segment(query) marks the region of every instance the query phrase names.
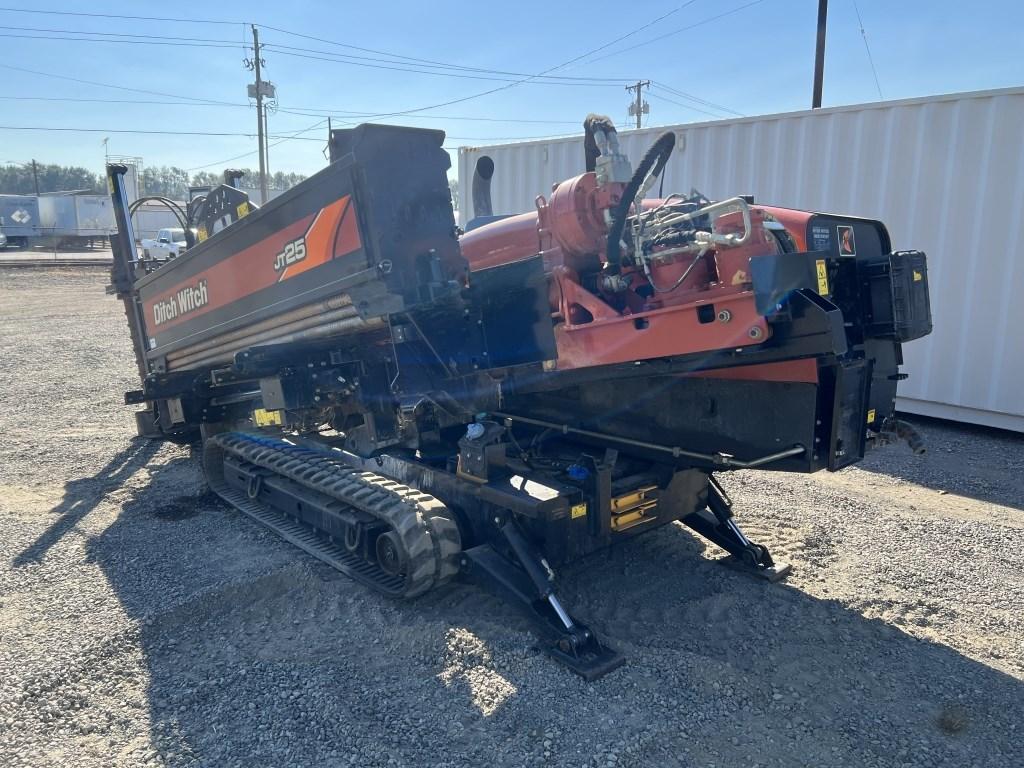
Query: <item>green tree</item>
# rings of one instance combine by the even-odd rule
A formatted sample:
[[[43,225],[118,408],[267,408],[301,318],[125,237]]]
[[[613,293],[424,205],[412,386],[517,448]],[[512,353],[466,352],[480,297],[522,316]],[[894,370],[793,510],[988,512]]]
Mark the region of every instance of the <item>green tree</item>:
[[[193,174],[191,181],[191,186],[195,187],[206,186],[213,187],[223,183],[223,174],[207,171],[203,171]]]
[[[174,166],[150,166],[144,168],[141,177],[141,194],[166,197],[177,200],[187,199],[189,186],[215,186],[223,182],[222,171],[199,171],[191,174],[184,169]],[[100,194],[106,194],[106,180],[103,174],[95,173],[83,167],[41,163],[36,164],[40,193],[84,190]],[[0,165],[0,194],[35,194],[36,188],[31,163]],[[268,180],[268,187],[277,190],[286,190],[305,179],[304,175],[292,172],[277,171]],[[240,180],[241,187],[258,188],[258,173],[251,169],[244,169],[244,175]]]
[[[101,176],[84,168],[75,166],[62,166],[54,164],[36,163],[36,173],[40,193],[85,190],[90,192],[101,193],[105,191],[105,182]],[[31,163],[0,165],[0,194],[35,194],[36,184]]]

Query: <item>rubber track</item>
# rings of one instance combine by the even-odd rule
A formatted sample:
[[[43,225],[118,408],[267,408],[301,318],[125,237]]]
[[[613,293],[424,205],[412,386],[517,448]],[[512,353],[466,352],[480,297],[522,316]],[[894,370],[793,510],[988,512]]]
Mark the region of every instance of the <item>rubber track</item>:
[[[264,436],[237,432],[229,432],[211,436],[204,447],[204,467],[212,490],[241,511],[272,529],[287,540],[357,580],[393,597],[412,598],[449,581],[459,570],[461,539],[454,519],[443,503],[430,495],[377,474],[352,467],[321,452]],[[223,462],[226,453],[336,500],[339,504],[369,513],[386,524],[399,535],[407,554],[407,566],[404,575],[392,576],[333,542],[330,538],[228,485],[224,479]]]

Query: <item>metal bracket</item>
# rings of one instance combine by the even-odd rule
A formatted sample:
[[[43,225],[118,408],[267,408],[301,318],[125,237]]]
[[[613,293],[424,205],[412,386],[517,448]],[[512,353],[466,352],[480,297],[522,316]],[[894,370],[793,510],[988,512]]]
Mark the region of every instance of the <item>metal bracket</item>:
[[[751,542],[736,523],[733,517],[731,501],[717,480],[709,475],[708,508],[690,513],[682,518],[682,522],[732,555],[725,562],[744,571],[773,582],[778,581],[786,577],[792,569],[791,565],[776,563],[765,546]]]
[[[513,556],[508,558],[489,545],[480,545],[464,551],[464,565],[467,574],[476,582],[499,596],[520,606],[532,620],[534,627],[545,641],[544,650],[554,659],[589,681],[597,679],[624,664],[624,656],[602,643],[590,629],[570,615],[562,605],[554,591],[552,570],[519,530],[514,521],[510,520],[499,526]]]

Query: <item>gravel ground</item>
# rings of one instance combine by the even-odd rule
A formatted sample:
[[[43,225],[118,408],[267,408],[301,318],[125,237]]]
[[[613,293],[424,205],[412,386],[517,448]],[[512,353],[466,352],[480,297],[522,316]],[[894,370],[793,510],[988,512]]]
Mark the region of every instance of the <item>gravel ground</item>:
[[[740,766],[1024,766],[1024,611],[1024,441],[1021,437],[918,420],[931,451],[922,459],[895,445],[840,473],[797,477],[745,471],[724,477],[746,531],[796,567],[786,584],[763,583],[715,563],[722,553],[674,525],[562,573],[563,599],[628,656],[627,666],[596,683],[586,684],[542,655],[519,615],[471,586],[459,584],[406,605],[379,597],[292,548],[204,493],[197,467],[183,449],[137,441],[121,393],[136,385],[120,304],[103,294],[104,270],[0,270],[0,412],[6,436],[0,447],[0,765],[7,766]]]

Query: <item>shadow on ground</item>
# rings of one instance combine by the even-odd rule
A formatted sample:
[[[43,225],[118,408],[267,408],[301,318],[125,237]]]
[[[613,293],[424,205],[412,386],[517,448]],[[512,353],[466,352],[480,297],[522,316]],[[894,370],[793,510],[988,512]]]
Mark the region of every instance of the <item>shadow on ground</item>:
[[[1020,480],[1024,472],[1024,435],[988,427],[961,424],[915,415],[904,415],[905,419],[917,429],[925,440],[927,451],[924,456],[914,456],[903,446],[892,446],[876,451],[869,451],[858,467],[863,470],[887,474],[918,485],[1024,511],[1024,483]]]
[[[938,644],[920,641],[890,626],[784,585],[770,585],[730,571],[702,556],[704,545],[680,527],[666,528],[566,570],[561,587],[567,602],[628,656],[627,666],[595,684],[585,684],[540,654],[518,615],[472,586],[459,584],[406,605],[381,598],[273,538],[218,502],[198,492],[194,464],[182,456],[154,471],[123,506],[118,518],[89,548],[129,616],[138,622],[149,730],[136,752],[123,753],[120,764],[139,764],[160,754],[168,765],[586,765],[588,757],[617,747],[617,765],[768,764],[795,765],[977,765],[998,754],[1024,765],[1018,734],[1023,683]],[[102,494],[154,454],[150,443],[134,442],[95,477],[69,483],[60,518],[20,559],[39,560],[58,537],[93,508]]]
[[[160,448],[157,442],[135,439],[111,459],[104,468],[94,476],[71,481],[66,484],[61,503],[50,512],[57,517],[50,527],[30,546],[15,558],[14,565],[20,567],[40,561],[49,549],[68,533],[100,503],[108,492],[121,487],[132,475],[151,461]]]

